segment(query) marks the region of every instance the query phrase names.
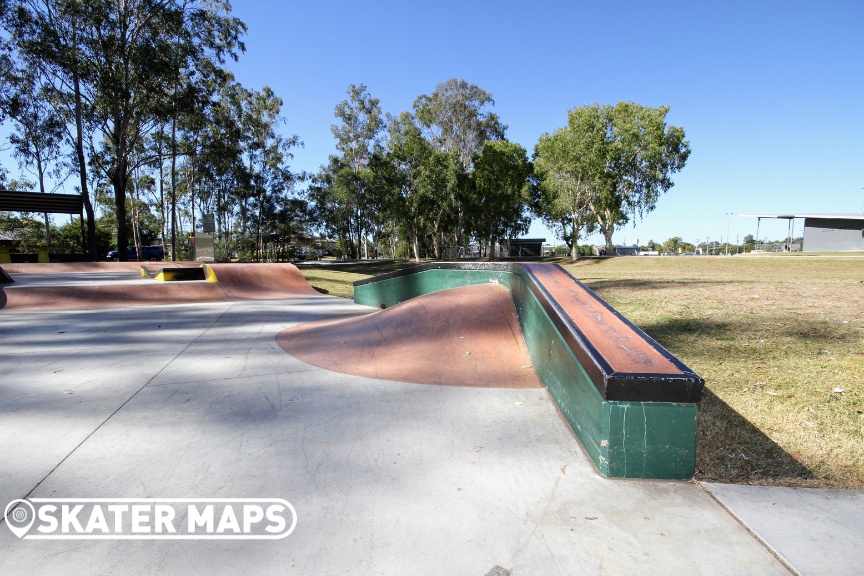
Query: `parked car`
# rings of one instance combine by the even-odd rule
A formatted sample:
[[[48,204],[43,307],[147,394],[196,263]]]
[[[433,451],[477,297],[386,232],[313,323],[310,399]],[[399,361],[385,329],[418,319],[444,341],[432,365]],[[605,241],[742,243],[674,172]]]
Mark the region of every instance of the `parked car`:
[[[160,261],[164,259],[164,249],[158,245],[153,246],[141,246],[141,256],[140,260],[145,261]],[[127,247],[127,260],[132,261],[139,260],[137,252],[134,246]],[[118,250],[111,250],[107,256],[109,260],[118,261],[119,259],[119,254]]]

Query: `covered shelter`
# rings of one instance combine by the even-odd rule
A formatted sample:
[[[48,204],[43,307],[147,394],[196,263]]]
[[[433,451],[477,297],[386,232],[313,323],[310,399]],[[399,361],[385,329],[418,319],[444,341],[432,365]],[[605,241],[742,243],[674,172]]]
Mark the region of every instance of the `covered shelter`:
[[[543,245],[547,240],[544,238],[519,238],[517,239],[509,239],[509,257],[514,257],[518,258],[525,257],[541,257],[543,254]]]
[[[794,235],[795,219],[804,219],[803,243],[802,251],[810,252],[831,251],[864,251],[864,214],[846,213],[794,213],[784,214],[743,214],[744,217],[757,217],[757,230],[756,237],[758,242],[761,219],[784,219],[788,221],[787,247],[791,248]]]
[[[49,194],[0,190],[0,211],[19,212],[58,213],[81,215],[82,209],[82,197],[78,194]]]
[[[63,194],[27,192],[0,190],[0,212],[29,212],[45,214],[46,228],[46,244],[51,245],[49,223],[46,214],[55,213],[78,215],[81,220],[82,239],[85,245],[83,217],[83,197],[78,194]],[[44,257],[47,259],[47,251]]]

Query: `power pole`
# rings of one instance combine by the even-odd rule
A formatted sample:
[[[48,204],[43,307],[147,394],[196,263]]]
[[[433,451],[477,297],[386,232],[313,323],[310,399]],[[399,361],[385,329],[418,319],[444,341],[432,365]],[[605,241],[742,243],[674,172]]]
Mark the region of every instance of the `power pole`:
[[[727,232],[726,253],[727,257],[729,254],[728,247],[729,249],[728,242],[729,244],[731,225],[731,217],[732,213],[730,212],[726,212],[727,218]]]

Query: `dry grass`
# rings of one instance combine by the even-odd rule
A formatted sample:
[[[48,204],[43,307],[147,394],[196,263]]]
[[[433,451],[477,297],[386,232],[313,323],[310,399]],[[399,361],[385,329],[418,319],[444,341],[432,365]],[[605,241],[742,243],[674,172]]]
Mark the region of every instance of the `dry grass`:
[[[710,481],[801,486],[864,488],[864,257],[766,255],[762,256],[589,259],[564,266],[708,381],[698,419],[697,478]],[[303,273],[314,287],[334,295],[353,297],[352,281],[413,264],[399,261],[372,268],[361,265],[303,269]]]
[[[415,266],[416,262],[404,260],[390,260],[386,261],[380,261],[337,263],[330,262],[325,264],[311,262],[300,265],[300,270],[310,285],[321,293],[348,298],[353,298],[353,282],[358,280],[408,267]]]
[[[565,267],[707,380],[707,389],[700,410],[698,424],[697,478],[714,481],[801,486],[864,487],[864,258],[747,256],[730,258],[679,257],[590,260]]]

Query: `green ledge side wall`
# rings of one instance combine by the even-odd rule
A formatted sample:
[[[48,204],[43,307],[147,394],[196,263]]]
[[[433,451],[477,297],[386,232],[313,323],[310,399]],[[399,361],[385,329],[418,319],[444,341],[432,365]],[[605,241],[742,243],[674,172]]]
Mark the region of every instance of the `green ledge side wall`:
[[[695,464],[696,405],[652,402],[607,401],[602,397],[528,285],[532,280],[528,275],[496,270],[433,269],[356,286],[354,294],[355,303],[376,307],[388,307],[421,295],[462,286],[495,282],[508,287],[514,300],[527,349],[532,358],[536,372],[557,404],[600,474],[609,477],[672,479],[688,479],[693,476]]]

